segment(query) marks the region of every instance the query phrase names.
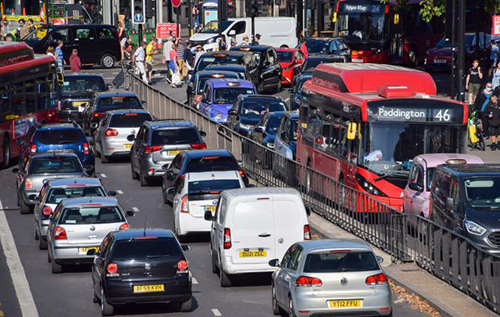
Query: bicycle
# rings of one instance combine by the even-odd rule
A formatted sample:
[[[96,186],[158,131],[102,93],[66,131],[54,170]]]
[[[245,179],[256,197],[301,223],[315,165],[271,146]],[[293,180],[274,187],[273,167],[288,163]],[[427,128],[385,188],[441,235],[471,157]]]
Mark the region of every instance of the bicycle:
[[[133,76],[134,74],[134,68],[131,61],[122,61],[121,64],[121,70],[116,76],[113,81],[113,85],[117,89],[121,87],[126,90],[130,90],[131,87],[130,78],[129,76]],[[124,85],[127,78],[128,77],[129,79],[126,86]]]
[[[486,147],[485,142],[484,134],[480,125],[479,124],[480,121],[477,115],[477,111],[473,111],[470,115],[468,119],[467,127],[468,135],[468,144],[469,148],[474,149],[478,149],[484,152]]]

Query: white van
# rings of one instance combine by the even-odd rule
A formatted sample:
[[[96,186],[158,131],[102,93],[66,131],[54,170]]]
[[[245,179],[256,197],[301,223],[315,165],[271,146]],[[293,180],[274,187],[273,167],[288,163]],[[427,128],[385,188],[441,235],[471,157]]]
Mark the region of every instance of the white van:
[[[286,188],[261,187],[257,188],[236,189],[223,191],[219,200],[215,215],[210,212],[205,212],[205,219],[213,221],[211,229],[211,239],[212,269],[214,273],[220,272],[220,280],[222,288],[231,285],[230,275],[235,274],[266,272],[272,272],[276,269],[268,264],[271,259],[282,258],[284,254],[291,245],[299,241],[309,240],[311,236],[307,217],[308,213],[299,192],[294,189]]]
[[[298,40],[296,33],[296,19],[292,17],[259,17],[255,19],[255,34],[260,34],[261,38],[259,44],[264,45],[269,45],[275,47],[288,47],[292,48],[297,46]],[[244,35],[252,36],[252,27],[251,18],[232,18],[227,21],[222,21],[222,34],[226,35],[226,40],[229,45],[231,36],[235,36],[238,43],[242,42]],[[218,21],[209,21],[199,33],[195,33],[189,40],[194,45],[202,45],[207,52],[213,50],[217,47],[219,34],[218,27]]]

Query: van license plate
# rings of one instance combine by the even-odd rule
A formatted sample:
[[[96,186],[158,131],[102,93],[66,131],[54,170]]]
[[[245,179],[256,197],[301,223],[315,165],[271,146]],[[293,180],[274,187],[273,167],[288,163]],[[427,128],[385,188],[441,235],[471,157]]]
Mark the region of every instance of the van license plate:
[[[134,288],[134,293],[139,293],[158,292],[163,292],[164,290],[164,285],[162,284],[158,284],[154,285],[135,285]]]
[[[94,246],[96,247],[87,247],[79,248],[79,254],[86,254],[91,250],[95,250],[96,254],[99,250],[99,246]]]
[[[209,211],[213,214],[214,214],[216,209],[216,205],[207,205],[209,206],[205,206],[205,211]]]
[[[445,64],[446,62],[446,60],[444,59],[435,59],[434,62],[438,64]]]
[[[331,308],[337,308],[356,307],[360,307],[363,305],[362,304],[361,300],[332,300],[328,301],[328,307]]]
[[[265,250],[260,251],[254,250],[256,251],[240,251],[239,256],[240,254],[240,258],[253,257],[267,257],[267,251]]]
[[[124,144],[124,148],[127,149],[131,149],[132,145],[133,144]]]
[[[184,151],[185,150],[169,150],[168,152],[168,156],[175,156],[180,153]]]
[[[354,59],[356,58],[352,59],[352,62],[355,63],[363,63],[363,59]]]

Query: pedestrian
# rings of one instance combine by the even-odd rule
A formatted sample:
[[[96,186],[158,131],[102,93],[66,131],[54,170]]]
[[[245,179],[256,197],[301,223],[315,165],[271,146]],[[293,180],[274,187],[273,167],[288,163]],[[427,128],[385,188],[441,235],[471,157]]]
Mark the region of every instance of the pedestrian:
[[[232,38],[231,36],[230,43],[231,48],[233,48],[237,46],[237,42],[236,37],[233,36]]]
[[[156,54],[155,47],[156,41],[156,37],[152,36],[149,43],[146,48],[146,60],[145,58],[146,64],[146,69],[147,71],[149,84],[152,84],[153,63],[154,54]]]
[[[486,107],[488,106],[491,96],[493,96],[493,86],[491,82],[488,82],[483,90],[476,98],[474,109],[478,114],[478,115],[481,120],[485,137],[489,136],[489,126],[488,119],[489,121],[488,115],[486,112]]]
[[[29,34],[29,26],[26,24],[24,19],[20,19],[18,23],[19,23],[18,32],[18,39],[22,39]]]
[[[53,46],[48,46],[46,53],[46,55],[51,56],[55,58],[56,58],[56,54],[55,50]]]
[[[132,58],[132,62],[135,64],[136,70],[135,69],[136,75],[137,75],[141,76],[144,83],[148,83],[148,80],[145,67],[145,62],[147,42],[143,41],[141,45],[137,49],[134,54]]]
[[[242,44],[241,42],[240,46],[249,46],[249,36],[246,34],[244,34]]]
[[[488,104],[486,108],[486,112],[488,115],[489,120],[488,121],[490,134],[492,143],[491,148],[494,152],[498,147],[498,143],[500,136],[500,109],[498,101],[498,96],[492,95]]]
[[[194,65],[195,67],[199,59],[205,52],[203,48],[203,46],[199,45],[197,45],[196,49],[197,49],[195,57]]]
[[[254,41],[254,45],[260,45],[261,35],[262,34],[256,34],[255,37]]]
[[[493,69],[492,72],[491,76],[492,78],[493,89],[495,89],[500,86],[500,62],[498,62]]]
[[[479,62],[476,58],[476,60],[474,60],[471,68],[469,68],[468,73],[466,79],[466,90],[468,90],[469,94],[469,105],[473,105],[474,103],[474,98],[478,95],[480,88],[482,78],[483,80],[483,75],[480,65],[479,67]]]
[[[492,71],[496,68],[499,61],[500,49],[497,44],[495,40],[491,40],[491,45],[490,58],[491,66],[489,70],[489,76],[492,76]]]
[[[218,50],[221,51],[227,51],[228,49],[228,48],[225,35],[221,35],[221,36],[219,40]]]
[[[172,50],[173,42],[173,40],[171,36],[169,36],[163,46],[162,56],[163,62],[166,65],[167,69],[167,76],[166,80],[169,84],[171,81],[171,75],[172,77],[173,72],[170,68],[170,63],[171,57],[170,59],[170,54]]]
[[[71,72],[75,74],[76,74],[80,73],[81,69],[81,61],[78,55],[78,53],[77,49],[73,49],[72,52],[72,53],[69,59]]]
[[[58,66],[59,72],[62,73],[63,73],[64,69],[64,64],[65,66],[66,62],[64,59],[62,48],[63,47],[63,43],[60,39],[58,42],[57,40],[57,46],[55,47],[55,51],[57,55],[56,58]]]
[[[178,70],[182,80],[186,78],[188,73],[186,65],[185,66],[184,55],[185,47],[182,42],[182,38],[180,36],[177,40],[177,50],[176,48],[177,56],[177,70]]]
[[[28,19],[28,34],[35,30],[37,28],[35,28],[33,19],[29,18],[31,19]]]
[[[191,50],[191,43],[188,42],[187,49],[184,50],[184,54],[183,58],[185,62],[186,68],[187,66],[188,71],[192,69],[193,65],[194,55]]]
[[[307,40],[307,38],[304,38],[304,39],[301,45],[300,46],[300,50],[304,56],[304,60],[308,58]]]
[[[119,23],[118,30],[118,37],[120,42],[121,50],[121,59],[124,60],[125,56],[125,50],[127,42],[127,38],[125,28],[123,22],[120,21]]]

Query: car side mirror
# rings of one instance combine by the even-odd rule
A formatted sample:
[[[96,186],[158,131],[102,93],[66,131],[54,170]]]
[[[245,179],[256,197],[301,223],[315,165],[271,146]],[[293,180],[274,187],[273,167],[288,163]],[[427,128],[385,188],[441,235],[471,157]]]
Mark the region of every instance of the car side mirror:
[[[170,164],[164,164],[161,168],[166,171],[169,169]]]
[[[175,193],[175,187],[171,187],[167,189],[167,194],[170,195],[174,195]]]
[[[455,209],[456,207],[456,205],[455,205],[452,197],[447,197],[446,200],[446,209],[451,210]]]
[[[90,127],[93,129],[97,129],[98,127],[98,123],[94,122],[90,124]]]
[[[147,102],[145,101],[141,101],[141,104],[144,106],[148,105],[147,104]]]
[[[107,85],[106,83],[106,87],[108,91],[109,90],[113,87],[113,85],[108,83]]]
[[[230,35],[231,37],[236,35],[236,31],[234,30],[230,30],[228,33],[229,37]]]
[[[228,115],[232,115],[236,116],[237,114],[236,110],[235,109],[231,109],[228,111]]]
[[[410,183],[409,186],[409,188],[413,190],[418,192],[422,192],[423,190],[422,186],[418,184],[414,183]]]
[[[274,267],[279,267],[279,259],[273,259],[268,262],[269,266]]]
[[[88,136],[86,139],[89,144],[93,143],[94,139],[92,138],[94,137]]]
[[[257,132],[262,133],[264,130],[262,126],[258,126],[254,128],[254,131]]]
[[[379,263],[383,263],[384,260],[383,257],[379,256],[376,256],[377,262]]]
[[[206,137],[207,133],[203,131],[199,131],[199,132],[202,137]]]
[[[181,245],[183,251],[191,251],[191,247],[188,245]]]
[[[174,173],[171,171],[167,171],[166,174],[166,178],[171,181],[173,181],[175,178]]]
[[[127,136],[127,141],[130,141],[131,142],[135,140],[135,135],[131,134],[132,135]]]
[[[201,101],[201,103],[208,104],[211,102],[207,99],[205,98],[202,98]]]
[[[135,216],[135,212],[133,211],[126,211],[126,216],[129,217],[134,217]]]
[[[12,172],[16,174],[20,172],[20,169],[18,168],[14,168],[13,167]]]
[[[112,197],[117,195],[117,192],[113,191],[108,191],[108,196],[111,196]]]
[[[305,208],[307,216],[310,216],[311,215],[311,211],[312,211],[311,207],[307,206]]]
[[[16,144],[20,146],[24,146],[26,144],[25,140],[21,138],[17,138],[16,140]]]
[[[205,211],[204,215],[204,219],[207,221],[213,221],[214,219],[213,215],[211,211],[207,210],[208,211]]]
[[[93,166],[89,165],[84,165],[86,166],[83,166],[84,171],[89,175],[91,174],[94,169]]]

